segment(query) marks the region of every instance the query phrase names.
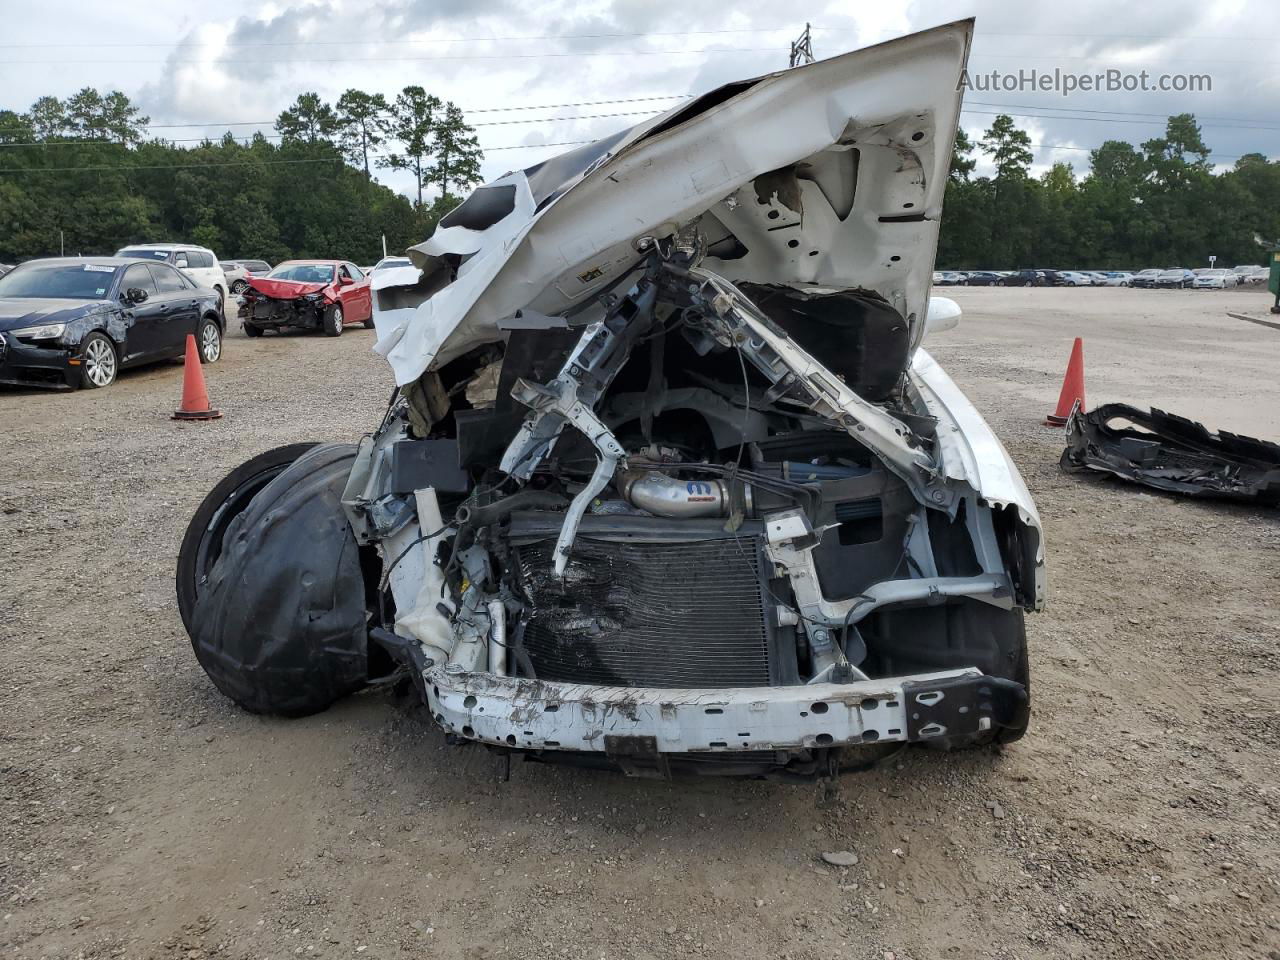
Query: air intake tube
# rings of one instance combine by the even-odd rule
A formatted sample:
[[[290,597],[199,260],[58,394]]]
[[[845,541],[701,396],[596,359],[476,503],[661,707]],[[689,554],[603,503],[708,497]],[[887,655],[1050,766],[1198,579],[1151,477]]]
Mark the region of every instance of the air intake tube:
[[[624,472],[620,479],[620,493],[630,504],[657,516],[670,518],[725,517],[730,516],[735,500],[729,485],[724,480],[712,479],[682,480],[655,471],[634,470]],[[751,515],[753,507],[752,489],[749,484],[740,483],[733,485],[740,493],[739,500],[744,514]]]

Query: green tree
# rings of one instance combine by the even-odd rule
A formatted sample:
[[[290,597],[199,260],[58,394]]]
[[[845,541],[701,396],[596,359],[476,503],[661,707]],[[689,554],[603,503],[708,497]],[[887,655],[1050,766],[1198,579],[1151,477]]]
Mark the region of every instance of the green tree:
[[[433,152],[433,137],[437,120],[443,109],[442,101],[434,95],[428,95],[422,87],[411,85],[404,88],[392,104],[392,120],[390,133],[400,149],[379,161],[380,165],[388,168],[409,171],[414,175],[417,189],[417,207],[423,206],[423,189],[430,171],[429,161]]]
[[[383,94],[371,94],[355,89],[348,89],[338,100],[336,106],[341,148],[348,161],[363,168],[366,178],[370,178],[369,153],[385,141],[390,125],[390,107]]]
[[[64,104],[55,96],[42,96],[33,103],[26,117],[38,140],[46,140],[64,136],[68,129],[68,121]]]
[[[1030,147],[1030,137],[1026,132],[1015,127],[1012,117],[1002,114],[997,116],[991,127],[985,133],[981,149],[991,157],[996,169],[996,180],[1007,180],[1026,176],[1033,157]]]
[[[463,189],[481,183],[480,164],[483,157],[474,129],[466,124],[462,111],[452,101],[444,104],[444,112],[438,119],[434,129],[433,150],[436,159],[427,176],[428,181],[438,185],[444,198],[452,196],[449,189],[451,184]]]
[[[976,159],[971,157],[975,145],[962,128],[957,128],[951,162],[948,175],[951,182],[968,182],[976,166]]]
[[[285,142],[299,142],[311,144],[332,141],[339,128],[338,119],[331,105],[321,100],[316,92],[306,92],[298,96],[293,106],[281,112],[275,123],[275,130]]]

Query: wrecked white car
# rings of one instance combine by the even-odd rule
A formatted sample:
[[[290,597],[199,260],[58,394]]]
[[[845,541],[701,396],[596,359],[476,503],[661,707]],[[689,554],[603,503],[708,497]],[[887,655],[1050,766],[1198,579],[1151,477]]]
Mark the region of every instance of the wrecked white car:
[[[358,444],[281,448],[246,463],[213,490],[190,525],[178,570],[179,599],[199,660],[222,691],[252,711],[303,715],[376,681],[411,681],[435,721],[454,737],[529,758],[608,766],[639,776],[694,772],[807,779],[861,766],[908,742],[955,747],[1016,740],[1028,727],[1029,683],[1023,613],[1042,607],[1045,578],[1040,520],[1016,468],[979,414],[920,345],[928,329],[956,323],[956,304],[930,296],[930,279],[972,25],[968,20],[778,74],[731,84],[626,131],[479,187],[400,268],[374,274],[376,343],[399,384],[381,423]]]

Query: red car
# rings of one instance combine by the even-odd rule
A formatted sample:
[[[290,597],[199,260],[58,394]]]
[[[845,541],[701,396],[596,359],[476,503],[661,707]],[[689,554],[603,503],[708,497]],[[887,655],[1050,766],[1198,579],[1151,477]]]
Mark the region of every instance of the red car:
[[[243,330],[250,337],[261,336],[265,330],[292,327],[323,331],[327,336],[338,337],[346,325],[362,323],[366,328],[373,328],[370,280],[354,263],[337,260],[291,260],[279,264],[266,277],[249,277],[243,294],[244,306]]]

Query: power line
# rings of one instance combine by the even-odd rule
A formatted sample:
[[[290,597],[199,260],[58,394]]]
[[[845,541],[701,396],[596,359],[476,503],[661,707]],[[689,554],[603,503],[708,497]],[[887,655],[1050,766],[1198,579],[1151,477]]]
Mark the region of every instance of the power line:
[[[237,41],[223,42],[220,46],[233,47],[313,46],[366,44],[381,45],[403,44],[549,41],[579,39],[622,39],[652,37],[698,36],[732,34],[787,32],[791,26],[772,28],[745,28],[662,32],[654,31],[528,36],[444,38],[439,37],[365,40],[354,39],[340,40]],[[34,49],[43,48],[75,48],[98,47],[108,48],[177,47],[181,41],[151,41],[145,42],[101,43],[89,42],[65,43],[0,43],[0,48]],[[856,32],[856,28],[827,28],[844,32]]]
[[[657,96],[551,104],[510,106],[506,107],[462,108],[465,113],[485,113],[567,108],[591,106],[690,99],[690,95],[685,95]],[[275,124],[276,119],[260,121],[228,121],[155,123],[151,122],[141,125],[149,130],[154,129],[188,128],[197,127],[267,126]],[[23,132],[26,128],[20,127],[0,128],[0,132]],[[378,115],[389,115],[380,111]]]
[[[657,56],[736,53],[777,52],[771,47],[756,48],[707,48],[687,50],[631,50],[621,51],[476,54],[411,57],[378,57],[375,63],[417,62],[488,61],[522,59]],[[123,66],[165,64],[170,62],[169,58],[148,60],[140,59],[113,60],[77,58],[72,63],[63,58],[41,60],[0,60],[0,66],[59,64],[65,66],[76,64]],[[200,66],[249,64],[261,66],[262,60],[214,58],[193,61]],[[321,62],[325,65],[336,63],[371,63],[369,57],[337,58],[327,57]],[[319,62],[314,58],[272,59],[272,65],[301,63],[315,65]]]
[[[374,39],[254,41],[222,41],[221,47],[331,46],[359,44],[380,46],[418,44],[442,44],[504,42],[540,42],[583,39],[627,39],[652,37],[703,36],[735,34],[786,33],[791,26],[772,27],[677,31],[647,31],[527,36],[435,37],[393,39]],[[989,37],[1084,39],[1098,41],[1119,40],[1273,42],[1280,40],[1280,36],[1236,36],[1079,33],[994,31],[981,29],[974,33],[977,40]],[[55,42],[21,43],[0,43],[0,48],[19,49],[73,49],[97,47],[115,49],[179,47],[174,41],[138,41],[112,43],[90,42],[59,43]],[[810,30],[826,33],[858,33],[858,27],[815,27]]]
[[[969,100],[967,103],[983,106],[1018,109],[1067,111],[1092,113],[1122,116],[1135,116],[1159,118],[1167,118],[1168,114],[1131,111],[1125,111],[1105,110],[1087,107],[1075,107],[1043,105],[1015,104],[1006,104],[990,102]],[[1197,121],[1201,120],[1220,121],[1235,123],[1250,123],[1265,122],[1245,118],[1204,116],[1195,114]]]
[[[318,159],[231,161],[181,164],[123,165],[106,165],[40,168],[0,168],[0,174],[17,173],[39,173],[101,171],[114,171],[126,173],[138,170],[183,169],[217,167],[270,165],[334,163],[342,163],[341,157]]]
[[[642,116],[652,116],[651,111],[631,111],[601,114],[485,122],[469,125],[474,127],[491,126],[501,126],[534,123],[549,123],[619,117]],[[116,141],[104,140],[62,140],[60,141],[29,141],[0,143],[0,148],[17,147],[117,146],[127,146]],[[216,144],[222,140],[222,136],[204,136],[191,138],[171,138],[147,143],[171,144],[178,143],[209,143]],[[283,138],[283,134],[255,132],[252,136],[270,140]]]
[[[988,111],[963,108],[961,113],[992,116],[1007,115],[1013,117],[1057,120],[1061,120],[1165,126],[1165,120],[1147,119],[1128,119],[1104,117],[1076,117],[1004,111]],[[1255,130],[1264,132],[1273,131],[1280,131],[1280,126],[1247,126],[1226,124],[1207,123],[1198,125],[1210,129],[1228,129]]]

